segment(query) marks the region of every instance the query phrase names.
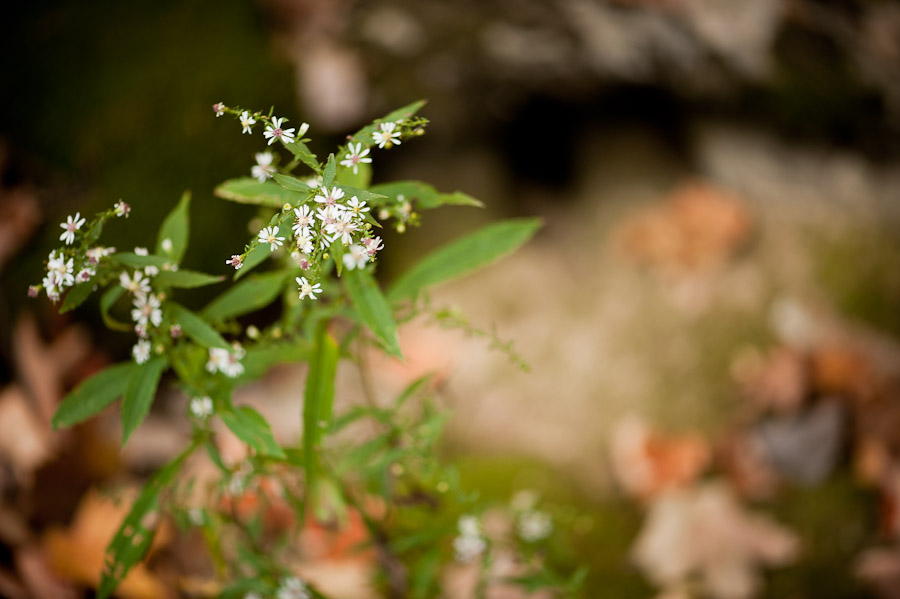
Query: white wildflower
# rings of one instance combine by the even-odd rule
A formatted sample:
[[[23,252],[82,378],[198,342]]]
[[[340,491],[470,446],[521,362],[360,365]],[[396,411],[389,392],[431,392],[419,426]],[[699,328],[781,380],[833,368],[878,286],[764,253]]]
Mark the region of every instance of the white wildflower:
[[[239,344],[235,343],[231,350],[220,348],[209,348],[209,359],[206,366],[207,370],[212,373],[217,372],[221,372],[231,378],[237,377],[245,371],[240,361],[244,357],[245,352]]]
[[[359,217],[362,218],[363,213],[369,212],[371,209],[367,206],[365,201],[360,201],[357,196],[352,196],[350,200],[347,203],[347,209]]]
[[[464,515],[459,518],[458,523],[458,530],[462,536],[481,536],[481,526],[477,517],[469,515]]]
[[[318,283],[312,284],[304,277],[295,277],[295,280],[299,286],[299,299],[303,300],[306,296],[313,300],[317,299],[315,294],[318,294],[322,292],[321,285]]]
[[[136,255],[143,256],[147,256],[149,253],[147,248],[145,247],[135,247],[133,251]]]
[[[400,131],[396,130],[397,123],[391,122],[379,124],[379,131],[375,131],[372,135],[375,142],[380,148],[389,148],[393,145],[401,145],[400,136]]]
[[[336,186],[332,187],[330,192],[328,188],[323,186],[318,194],[313,199],[318,203],[324,204],[328,207],[333,207],[339,210],[343,210],[343,205],[336,203],[345,196],[343,190]]]
[[[144,267],[144,273],[149,277],[153,277],[159,275],[159,270],[156,266],[152,265],[148,265]]]
[[[161,303],[158,296],[151,294],[146,295],[138,295],[134,298],[133,303],[134,308],[131,312],[132,320],[141,325],[147,326],[148,321],[157,327],[161,325],[162,319]]]
[[[129,277],[128,273],[123,270],[119,278],[121,286],[127,291],[136,295],[144,295],[150,292],[151,290],[149,279],[145,278],[143,274],[139,271],[135,271],[133,277]]]
[[[142,364],[148,360],[150,356],[151,346],[150,341],[143,339],[137,342],[134,346],[132,352],[134,359],[137,364]]]
[[[349,153],[346,155],[345,159],[341,161],[341,165],[348,167],[352,167],[354,174],[358,174],[358,165],[361,163],[372,163],[372,159],[366,156],[370,153],[369,148],[362,149],[362,143],[357,143],[354,148],[354,144],[350,143],[348,146]]]
[[[252,126],[257,122],[253,117],[249,115],[248,111],[243,111],[239,117],[240,123],[242,127],[242,133],[248,134],[252,134]]]
[[[363,269],[369,260],[369,255],[366,249],[362,246],[354,244],[350,246],[349,251],[343,255],[343,263],[350,271],[356,268]]]
[[[351,213],[347,212],[338,214],[331,224],[326,225],[326,231],[332,235],[332,242],[340,239],[344,246],[352,244],[352,234],[357,231],[358,226],[354,221]]]
[[[278,237],[279,228],[277,225],[272,227],[266,227],[261,230],[258,235],[258,238],[261,243],[266,243],[270,245],[270,252],[274,252],[274,250],[282,245],[285,239],[284,237]]]
[[[377,251],[381,250],[384,246],[380,236],[377,236],[373,238],[366,238],[362,240],[362,242],[368,252],[369,256],[374,256]]]
[[[129,205],[120,199],[114,206],[115,213],[118,218],[123,216],[127,218],[129,214],[131,209]]]
[[[216,117],[219,117],[223,115],[225,110],[225,105],[221,102],[215,103],[217,104],[212,105],[212,107],[215,113]]]
[[[266,128],[263,134],[269,140],[268,145],[271,145],[276,139],[280,139],[284,143],[291,143],[295,141],[294,128],[284,129],[282,126],[286,119],[276,117],[272,117],[272,122],[266,125]]]
[[[191,399],[189,406],[190,411],[193,416],[201,420],[209,417],[213,412],[214,406],[210,397],[196,397]]]
[[[87,268],[83,268],[75,277],[75,282],[80,284],[89,281],[96,273],[93,269]]]
[[[485,551],[486,547],[486,542],[481,533],[481,526],[479,521],[475,516],[467,515],[459,517],[458,524],[458,528],[460,535],[455,538],[453,542],[453,546],[456,560],[462,562],[468,562],[472,561]]]
[[[60,252],[52,251],[48,258],[48,263],[47,267],[48,271],[54,273],[55,277],[54,285],[61,290],[74,284],[74,267],[72,257],[65,261],[65,256]]]
[[[296,238],[296,243],[298,251],[306,255],[311,254],[314,250],[313,239],[308,230],[307,232],[298,234]]]
[[[67,222],[60,224],[60,227],[64,229],[64,233],[60,235],[59,239],[69,245],[71,245],[74,241],[75,231],[79,230],[82,225],[87,221],[80,216],[80,212],[76,212],[74,219],[71,215],[67,217]]]
[[[518,518],[516,527],[518,535],[526,542],[535,542],[546,538],[552,533],[553,527],[552,520],[549,515],[541,511],[535,510],[522,513]]]
[[[232,255],[231,260],[226,260],[226,264],[233,266],[235,270],[239,270],[243,265],[243,260],[241,255]]]
[[[294,209],[294,211],[296,218],[293,227],[292,227],[295,234],[300,235],[310,235],[310,229],[314,223],[314,217],[312,212],[308,206],[304,205]]]
[[[255,157],[257,164],[251,168],[251,175],[261,182],[273,177],[275,170],[272,164],[275,156],[270,152],[255,153]]]

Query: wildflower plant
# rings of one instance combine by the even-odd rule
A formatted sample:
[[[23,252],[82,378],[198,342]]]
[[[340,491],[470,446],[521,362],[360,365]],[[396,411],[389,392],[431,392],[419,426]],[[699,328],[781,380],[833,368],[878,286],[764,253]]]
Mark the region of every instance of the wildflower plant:
[[[97,596],[109,597],[128,572],[146,554],[161,516],[168,515],[184,527],[201,529],[219,575],[222,597],[323,598],[317,588],[288,569],[289,537],[311,519],[345,519],[350,511],[361,517],[368,547],[377,549],[378,583],[391,597],[437,597],[443,563],[477,561],[487,577],[492,543],[471,514],[481,509],[474,494],[463,492],[454,469],[437,460],[435,446],[447,416],[430,400],[430,376],[417,380],[387,407],[370,401],[333,415],[336,370],[342,359],[364,368],[363,351],[374,345],[391,356],[402,357],[397,338],[397,321],[430,309],[426,291],[433,285],[479,269],[530,240],[540,224],[534,219],[513,219],[488,226],[427,254],[383,291],[374,277],[378,256],[386,248],[378,230],[390,225],[400,232],[419,223],[419,213],[445,205],[480,206],[480,202],[463,193],[443,193],[418,180],[371,184],[371,170],[379,152],[402,146],[424,133],[427,120],[417,115],[424,102],[417,102],[393,112],[347,137],[347,142],[322,162],[307,146],[309,125],[245,108],[213,105],[215,116],[234,116],[241,134],[258,135],[262,147],[247,177],[228,180],[214,190],[219,198],[257,206],[267,220],[244,245],[228,249],[223,257],[232,282],[202,309],[192,309],[176,301],[180,289],[223,284],[222,263],[210,265],[209,273],[180,268],[189,240],[190,195],[186,193],[162,223],[153,250],[118,251],[98,243],[108,221],[129,217],[130,207],[121,200],[89,221],[78,213],[61,225],[64,245],[49,254],[42,284],[29,287],[31,297],[43,292],[65,312],[82,304],[95,291],[99,293],[101,315],[108,328],[135,336],[130,360],[113,366],[84,381],[63,400],[52,421],[57,429],[81,423],[121,398],[122,446],[148,414],[161,381],[168,372],[188,399],[185,416],[194,426],[190,445],[149,479],[109,546]],[[306,363],[309,369],[302,398],[296,398],[304,432],[298,445],[279,445],[268,422],[253,407],[233,403],[234,391],[279,363]],[[200,505],[181,472],[188,458],[204,450],[220,473],[219,480]],[[549,517],[530,508],[516,512],[518,531],[508,542],[529,545],[522,550],[534,557],[534,543],[552,534]],[[267,530],[257,514],[244,514],[234,507],[248,494],[265,503],[290,506],[293,525],[281,530]],[[217,418],[249,448],[248,459],[230,464],[218,450],[213,424]],[[575,588],[584,571],[569,579],[548,571],[537,575],[541,559],[534,560],[525,579],[567,593]],[[369,421],[378,432],[367,441],[348,446],[328,440],[358,421]],[[243,326],[237,318],[278,303],[280,317],[267,327]],[[266,261],[272,267],[259,275],[252,272]]]

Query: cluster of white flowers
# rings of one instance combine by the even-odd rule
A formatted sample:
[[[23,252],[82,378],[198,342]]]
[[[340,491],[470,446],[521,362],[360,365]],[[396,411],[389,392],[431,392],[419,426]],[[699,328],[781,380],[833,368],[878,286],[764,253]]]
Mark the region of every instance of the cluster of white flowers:
[[[234,378],[243,374],[244,368],[240,361],[245,356],[245,351],[239,343],[234,343],[231,350],[220,348],[209,348],[209,359],[206,365],[207,371],[211,373],[220,372],[231,378]]]
[[[458,523],[458,530],[460,534],[453,540],[453,546],[456,560],[462,562],[471,562],[484,552],[487,547],[486,541],[482,533],[480,523],[477,517],[469,515],[464,515],[459,518]]]
[[[522,540],[531,543],[546,539],[553,532],[553,524],[550,515],[536,508],[538,500],[537,494],[529,490],[524,490],[517,493],[511,500],[511,507],[515,517],[517,533]]]

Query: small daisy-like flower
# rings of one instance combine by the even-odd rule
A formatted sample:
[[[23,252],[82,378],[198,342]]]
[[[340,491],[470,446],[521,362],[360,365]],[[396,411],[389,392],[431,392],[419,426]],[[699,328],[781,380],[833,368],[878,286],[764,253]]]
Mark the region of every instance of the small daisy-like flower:
[[[147,248],[145,247],[135,247],[133,251],[136,255],[143,256],[147,256],[149,253]]]
[[[312,236],[308,234],[308,229],[306,233],[301,233],[296,236],[296,244],[298,251],[304,254],[309,254],[313,252],[314,248]]]
[[[268,145],[271,145],[277,139],[281,140],[285,144],[294,142],[295,138],[294,134],[295,130],[294,128],[284,129],[282,126],[286,119],[277,117],[273,117],[272,122],[266,125],[266,128],[263,134],[269,140]]]
[[[251,175],[261,182],[273,177],[275,170],[272,164],[274,157],[271,152],[255,153],[255,158],[258,163],[251,168]]]
[[[65,260],[65,256],[60,252],[57,256],[57,251],[52,251],[48,258],[48,263],[47,267],[48,271],[53,273],[55,277],[54,282],[54,286],[61,290],[66,287],[74,284],[73,265],[73,258]]]
[[[315,201],[329,207],[334,207],[338,209],[343,209],[343,205],[336,203],[345,196],[343,190],[336,186],[329,191],[325,186],[321,189],[319,194],[314,197]]]
[[[330,206],[326,205],[316,210],[316,218],[320,220],[326,226],[333,223],[337,217],[339,211],[336,206]]]
[[[300,235],[310,235],[310,229],[314,223],[313,213],[308,206],[304,205],[294,210],[295,216],[295,222],[292,228],[295,234]]]
[[[285,239],[284,237],[278,237],[279,227],[277,226],[263,228],[258,234],[258,238],[261,243],[266,243],[270,245],[270,252],[274,252],[274,250],[282,245]]]
[[[60,235],[60,240],[65,242],[67,245],[71,245],[74,241],[75,231],[79,230],[82,225],[87,221],[80,216],[80,212],[76,212],[74,219],[71,215],[67,217],[67,222],[60,224],[60,227],[64,229],[64,233]]]
[[[341,165],[348,167],[352,167],[354,174],[358,174],[358,165],[361,163],[372,163],[372,159],[366,156],[371,152],[369,148],[362,149],[362,144],[358,142],[355,146],[351,142],[348,146],[349,152],[341,162]]]
[[[42,280],[42,284],[49,298],[55,295],[58,299],[59,295],[58,276],[55,271],[49,271]]]
[[[232,255],[231,260],[226,260],[226,264],[233,266],[235,270],[239,270],[243,265],[243,258],[239,255]]]
[[[221,102],[219,102],[211,106],[214,111],[217,118],[223,115],[225,110],[225,105]]]
[[[214,405],[210,397],[196,397],[191,399],[189,406],[190,411],[192,415],[201,420],[209,417],[213,412]]]
[[[169,253],[173,250],[173,241],[169,238],[164,238],[161,242],[161,248],[164,252]]]
[[[144,268],[144,270],[145,274],[149,277],[157,276],[159,273],[159,268],[153,265],[149,265]]]
[[[160,326],[162,319],[161,303],[158,297],[152,294],[142,296],[136,296],[133,302],[134,308],[131,312],[132,320],[139,324],[146,326],[149,320],[156,327]]]
[[[370,211],[370,208],[367,206],[365,201],[360,201],[357,196],[352,196],[350,200],[347,203],[347,209],[356,215],[360,217],[365,213]]]
[[[127,218],[129,214],[131,209],[129,205],[120,199],[114,206],[115,213],[118,218],[123,216]]]
[[[361,269],[365,267],[369,259],[369,255],[366,249],[362,246],[354,244],[350,246],[349,251],[343,255],[343,262],[346,268],[352,270],[357,268]]]
[[[136,295],[144,295],[150,292],[151,289],[149,279],[145,278],[140,271],[135,271],[133,277],[129,277],[128,273],[123,270],[119,278],[121,286],[129,292]]]
[[[340,239],[342,244],[346,246],[352,244],[352,234],[358,229],[358,225],[353,221],[353,217],[351,213],[347,212],[345,213],[339,213],[331,224],[326,225],[326,231],[332,235],[332,242]]]
[[[454,539],[453,544],[456,559],[461,562],[469,562],[475,559],[479,555],[483,553],[486,548],[486,542],[482,536],[480,523],[476,517],[469,515],[463,515],[458,522],[458,528],[460,535]]]
[[[75,277],[75,283],[83,283],[88,281],[97,273],[93,270],[88,268],[83,268]]]
[[[380,148],[389,148],[395,145],[401,145],[400,136],[400,131],[396,130],[397,123],[391,122],[379,124],[379,131],[375,131],[372,135],[375,142]]]
[[[377,236],[373,238],[366,238],[362,240],[362,242],[368,252],[369,256],[374,256],[377,251],[381,250],[384,246],[380,236]]]
[[[242,127],[242,133],[247,134],[252,134],[252,127],[257,121],[250,115],[248,111],[243,111],[239,117],[240,123]]]
[[[150,342],[145,339],[141,339],[134,346],[132,352],[134,360],[137,364],[142,364],[148,360],[150,356],[151,346]]]
[[[303,300],[306,296],[313,300],[317,299],[315,294],[318,294],[322,292],[320,283],[312,284],[304,277],[296,277],[295,280],[299,286],[299,299]]]
[[[310,595],[305,583],[296,577],[282,579],[276,594],[276,599],[309,599]]]

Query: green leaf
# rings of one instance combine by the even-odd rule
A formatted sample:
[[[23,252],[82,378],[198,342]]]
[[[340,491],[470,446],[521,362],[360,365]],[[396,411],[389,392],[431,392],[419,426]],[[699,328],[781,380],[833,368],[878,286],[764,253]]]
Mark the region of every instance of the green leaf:
[[[174,302],[169,302],[166,304],[173,320],[179,324],[186,335],[199,344],[206,347],[212,347],[226,349],[231,349],[231,347],[214,328],[201,317],[184,307]]]
[[[336,162],[334,154],[329,154],[324,171],[323,176],[323,187],[328,187],[332,185],[336,172]]]
[[[164,356],[156,356],[135,368],[132,372],[123,395],[121,411],[122,425],[122,446],[147,415],[155,395],[156,390],[163,372],[168,364]]]
[[[341,185],[351,186],[361,189],[368,189],[370,185],[372,176],[372,169],[371,164],[365,163],[361,163],[357,165],[357,173],[354,173],[352,168],[341,168],[336,177],[336,182]]]
[[[444,193],[439,192],[432,186],[426,183],[418,181],[399,181],[371,186],[371,191],[384,195],[395,200],[400,196],[420,209],[431,209],[446,205],[457,205],[483,207],[483,203],[476,199],[462,192]]]
[[[337,343],[327,332],[327,321],[323,320],[318,324],[304,394],[303,423],[304,427],[303,444],[306,466],[307,486],[312,487],[317,473],[318,455],[320,440],[330,421],[334,396],[334,379],[339,355]]]
[[[280,209],[286,203],[299,204],[305,201],[307,195],[287,189],[273,181],[261,182],[253,178],[240,178],[226,181],[215,188],[214,193],[217,197],[240,203],[267,206]]]
[[[427,255],[394,282],[387,296],[390,301],[415,297],[422,289],[469,273],[487,265],[518,248],[530,239],[541,225],[540,220],[533,218],[513,219],[490,225],[443,246]]]
[[[225,280],[224,276],[218,276],[189,270],[182,269],[175,271],[161,271],[154,279],[154,283],[160,287],[193,288],[209,285],[221,282]]]
[[[343,277],[344,283],[351,301],[363,323],[373,332],[376,338],[385,350],[391,355],[402,358],[397,338],[397,327],[392,314],[391,308],[370,273],[364,269],[356,269],[346,271]]]
[[[110,309],[124,292],[124,288],[119,285],[116,285],[108,288],[101,298],[100,306],[101,310],[101,316],[107,327],[113,330],[126,331],[133,331],[133,326],[125,323],[122,323],[112,318],[109,314]]]
[[[241,406],[237,407],[231,407],[227,410],[220,413],[221,419],[238,438],[259,452],[273,457],[284,458],[285,454],[275,439],[269,425],[262,415],[250,406]]]
[[[279,173],[275,173],[274,176],[275,181],[284,188],[291,191],[295,191],[305,195],[309,193],[311,189],[310,186],[303,181],[293,176]]]
[[[259,378],[275,365],[286,363],[299,363],[308,359],[309,353],[309,347],[307,343],[292,342],[266,343],[247,350],[245,356],[241,361],[245,372],[234,379],[235,383],[248,382]]]
[[[210,302],[200,313],[209,322],[219,322],[245,314],[263,308],[277,298],[283,288],[288,274],[282,271],[253,276],[232,287]]]
[[[343,266],[343,257],[345,252],[344,247],[340,239],[338,239],[331,243],[330,248],[330,252],[334,262],[336,271],[338,277],[342,276]]]
[[[161,269],[166,264],[171,262],[165,258],[154,254],[143,255],[127,252],[121,252],[110,255],[110,258],[119,263],[137,269],[141,269],[147,266],[155,266]]]
[[[190,191],[185,191],[176,207],[165,218],[159,230],[156,247],[156,254],[167,258],[177,264],[181,262],[187,248],[189,231],[189,208],[191,196]],[[172,245],[170,251],[165,251],[162,246],[165,239],[169,239]]]
[[[336,185],[344,191],[346,199],[356,195],[359,200],[367,202],[374,205],[379,205],[383,204],[386,197],[380,193],[347,185]]]
[[[54,429],[70,427],[87,419],[104,409],[124,393],[129,380],[137,365],[131,362],[127,362],[110,367],[84,381],[70,393],[66,397],[56,411],[52,420],[52,425]]]
[[[76,285],[66,294],[59,312],[62,314],[74,309],[83,303],[90,295],[94,289],[95,285],[94,281],[87,281]]]
[[[152,543],[155,531],[148,526],[151,520],[157,520],[149,516],[157,512],[160,492],[169,486],[180,469],[183,462],[194,449],[193,445],[160,470],[147,482],[107,548],[100,584],[97,593],[98,599],[108,599],[133,566],[143,558]]]
[[[311,152],[304,142],[298,140],[289,144],[284,144],[293,154],[295,158],[310,168],[318,174],[321,174],[322,168],[318,161],[317,157]]]

